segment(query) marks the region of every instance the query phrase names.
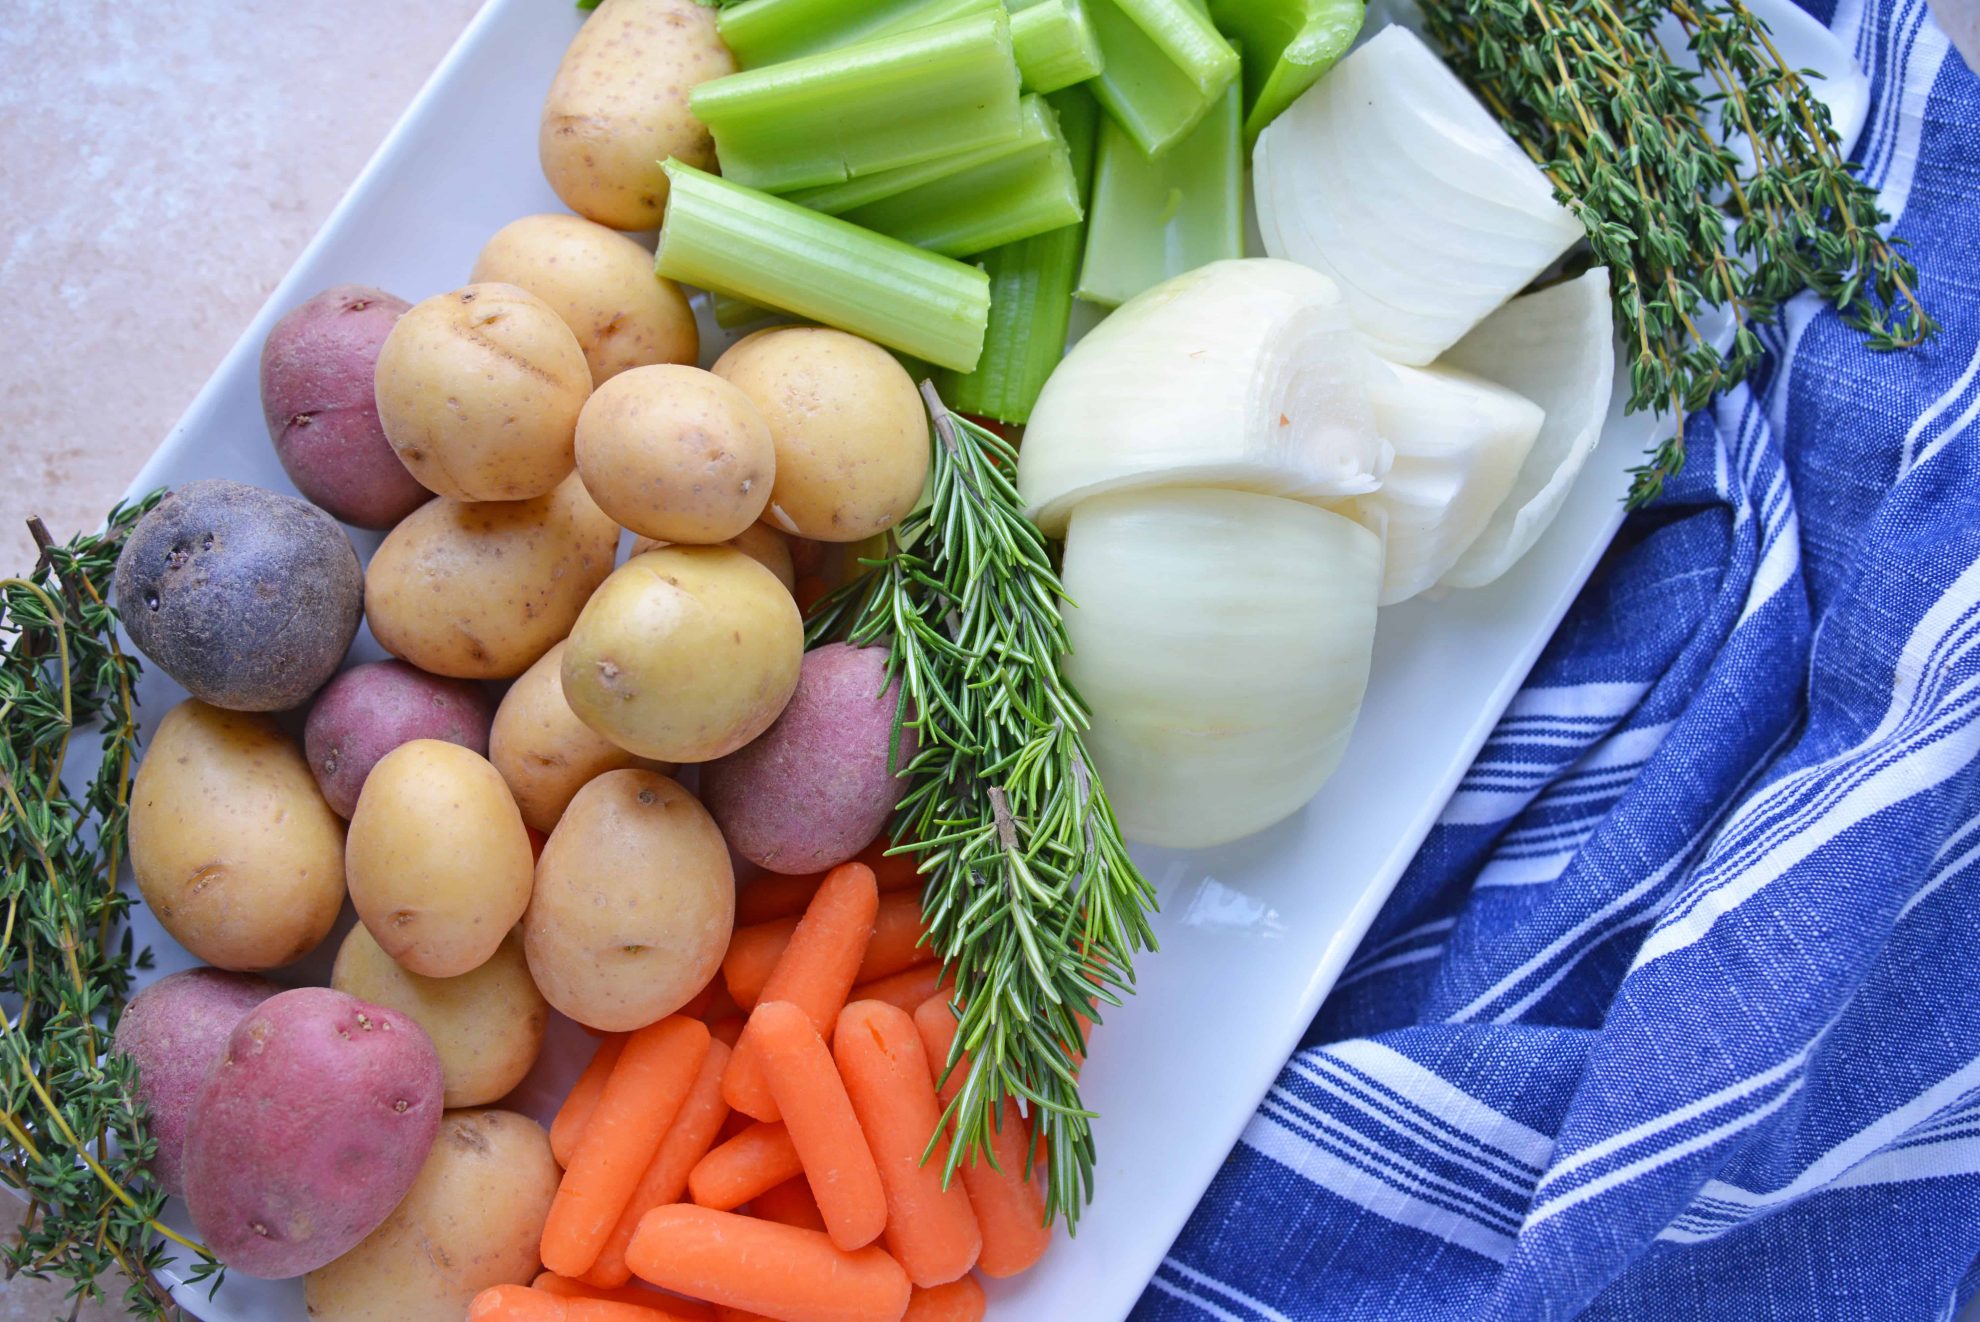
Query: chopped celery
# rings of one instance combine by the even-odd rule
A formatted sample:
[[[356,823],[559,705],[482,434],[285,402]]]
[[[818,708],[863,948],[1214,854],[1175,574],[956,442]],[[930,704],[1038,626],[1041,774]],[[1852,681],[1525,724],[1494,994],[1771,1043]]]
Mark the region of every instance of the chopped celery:
[[[1037,97],[1028,95],[1020,101],[1020,125],[1018,134],[985,146],[909,166],[871,174],[824,187],[800,190],[783,195],[788,199],[829,215],[842,215],[862,207],[918,189],[934,186],[945,180],[1022,150],[1025,146],[1026,125],[1033,115],[1030,105]]]
[[[717,29],[741,68],[748,69],[781,62],[889,34],[965,16],[990,12],[1000,7],[1000,0],[863,0],[857,4],[842,0],[751,0],[722,10]]]
[[[991,250],[983,259],[991,279],[991,314],[982,358],[975,373],[944,373],[941,383],[944,399],[953,409],[1014,424],[1027,422],[1045,382],[1064,354],[1072,306],[1072,288],[1084,242],[1081,226],[1074,225]],[[1091,186],[1096,138],[1100,116],[1097,104],[1084,89],[1074,88],[1051,97],[1082,194]]]
[[[1145,155],[1157,157],[1188,135],[1238,73],[1239,57],[1211,25],[1198,0],[1086,0],[1090,21],[1098,40],[1105,66],[1094,80],[1095,93],[1113,118],[1124,127]]]
[[[1227,88],[1207,117],[1166,155],[1153,162],[1143,155],[1127,133],[1111,120],[1103,126],[1078,294],[1084,300],[1114,306],[1173,276],[1217,260],[1243,256],[1243,235],[1240,88]]]
[[[1101,72],[1104,63],[1095,34],[1080,0],[1034,0],[1028,4],[1011,6],[1011,30],[1015,55],[1026,91],[1048,93],[1091,79]]]
[[[1022,101],[1020,134],[995,153],[972,153],[961,169],[938,171],[934,162],[792,196],[792,200],[924,248],[959,258],[1036,234],[1078,223],[1082,213],[1081,199],[1057,116],[1041,96],[1029,95]]]
[[[670,160],[663,167],[671,185],[656,255],[656,272],[671,279],[831,325],[955,370],[972,370],[979,358],[988,317],[989,279],[981,270]]]
[[[1246,113],[1243,137],[1248,151],[1259,132],[1320,78],[1346,51],[1362,27],[1365,14],[1363,0],[1210,0],[1212,18],[1241,47]]]
[[[822,185],[928,160],[1010,138],[1018,131],[1019,82],[1006,14],[1001,10],[904,32],[701,83],[689,94],[692,112],[713,134],[725,177],[750,187],[779,192]]]

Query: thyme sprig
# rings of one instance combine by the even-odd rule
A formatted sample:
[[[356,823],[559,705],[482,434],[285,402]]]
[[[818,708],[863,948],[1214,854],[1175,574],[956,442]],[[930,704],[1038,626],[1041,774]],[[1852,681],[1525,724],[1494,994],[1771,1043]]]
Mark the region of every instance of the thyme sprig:
[[[1650,501],[1684,465],[1683,416],[1751,374],[1764,352],[1755,328],[1774,320],[1785,301],[1805,289],[1816,291],[1883,352],[1917,345],[1938,329],[1917,296],[1917,271],[1879,227],[1888,221],[1871,189],[1842,158],[1826,106],[1809,88],[1809,73],[1788,67],[1761,20],[1739,0],[1423,0],[1428,31],[1452,65],[1550,178],[1561,201],[1584,222],[1596,261],[1609,266],[1619,328],[1629,353],[1630,409],[1663,408],[1677,416],[1678,432],[1635,470],[1631,504]],[[1667,14],[1681,27],[1700,69],[1681,69],[1656,37]],[[1715,306],[1729,310],[1736,327],[1731,349],[1723,355],[1709,343],[1700,321]]]
[[[155,498],[112,512],[105,531],[55,547],[37,521],[30,524],[43,554],[29,575],[0,580],[0,846],[6,866],[0,889],[0,1178],[30,1202],[21,1236],[4,1248],[7,1271],[70,1280],[76,1297],[96,1297],[99,1277],[114,1267],[128,1277],[125,1304],[134,1315],[158,1319],[176,1311],[154,1276],[171,1239],[192,1252],[191,1279],[213,1276],[218,1264],[159,1220],[166,1196],[147,1178],[145,1163],[155,1151],[129,1059],[109,1052],[109,1037],[128,994],[134,969],[149,966],[148,952],[136,952],[124,916],[130,900],[117,890],[137,743],[136,662],[118,647],[108,587],[122,539]],[[68,756],[77,737],[98,739],[102,762],[78,792],[63,780]]]
[[[1014,483],[1016,449],[997,435],[946,410],[931,386],[923,386],[934,420],[932,497],[898,530],[899,549],[821,604],[812,617],[808,642],[840,637],[889,646],[891,671],[902,679],[895,739],[911,730],[919,747],[906,762],[907,791],[896,820],[894,838],[915,854],[926,879],[922,904],[934,947],[952,972],[961,1017],[956,1047],[971,1057],[969,1077],[948,1108],[959,1136],[948,1169],[987,1147],[1012,1098],[1026,1107],[1045,1163],[1048,1213],[1073,1225],[1093,1190],[1094,1141],[1076,1078],[1089,1018],[1133,990],[1132,957],[1156,945],[1150,922],[1156,894],[1130,858],[1083,740],[1089,714],[1061,671],[1069,646],[1062,621],[1063,592],[1044,538],[1026,516]]]

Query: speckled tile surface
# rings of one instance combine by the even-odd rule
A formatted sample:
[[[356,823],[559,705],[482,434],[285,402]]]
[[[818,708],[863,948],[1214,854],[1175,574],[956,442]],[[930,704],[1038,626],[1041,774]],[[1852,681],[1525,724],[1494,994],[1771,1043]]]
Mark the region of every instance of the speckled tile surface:
[[[38,512],[59,538],[95,525],[190,401],[476,10],[480,0],[339,0],[329,5],[277,0],[0,0],[0,292],[0,567],[11,573],[32,558],[23,519]],[[63,1287],[19,1280],[0,1284],[0,1322],[69,1318]],[[77,1315],[86,1322],[123,1317],[120,1283]],[[0,1192],[0,1229],[11,1232],[17,1211]]]

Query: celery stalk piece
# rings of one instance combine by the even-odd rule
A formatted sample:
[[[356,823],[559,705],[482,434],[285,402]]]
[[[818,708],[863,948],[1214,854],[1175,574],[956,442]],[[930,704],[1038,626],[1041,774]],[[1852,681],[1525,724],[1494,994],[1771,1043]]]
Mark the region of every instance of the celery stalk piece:
[[[1034,0],[1029,5],[1011,7],[1011,28],[1014,52],[1026,91],[1046,94],[1096,77],[1105,65],[1097,39],[1080,0]]]
[[[1243,138],[1247,152],[1255,144],[1258,134],[1344,55],[1362,27],[1365,15],[1364,0],[1211,0],[1211,14],[1218,27],[1238,44],[1242,55],[1246,115]]]
[[[1048,377],[1064,355],[1071,313],[1074,281],[1084,244],[1083,227],[1075,224],[987,252],[983,260],[991,279],[991,313],[982,359],[974,373],[945,372],[941,380],[943,397],[953,409],[1014,424],[1026,423]],[[1091,186],[1100,114],[1096,101],[1082,88],[1072,88],[1051,98],[1083,198]]]
[[[749,187],[781,192],[835,183],[858,176],[930,160],[1010,138],[1018,131],[1019,81],[1006,13],[1001,10],[904,32],[701,83],[689,94],[692,112],[713,134],[725,177]]]
[[[1208,116],[1166,155],[1154,162],[1143,156],[1130,136],[1112,120],[1103,126],[1078,294],[1081,299],[1115,307],[1157,283],[1214,261],[1243,256],[1243,156],[1241,148],[1240,88],[1228,87]]]
[[[1043,103],[1036,95],[1028,95],[1020,101],[1020,128],[1016,135],[982,147],[925,162],[855,178],[842,183],[784,194],[788,199],[829,215],[845,215],[855,210],[915,190],[933,187],[951,178],[999,160],[1043,141],[1034,122],[1038,114],[1031,103]]]
[[[1115,6],[1139,28],[1153,46],[1189,79],[1203,97],[1213,99],[1239,75],[1239,56],[1210,20],[1201,0],[1113,0]]]
[[[658,275],[833,326],[949,368],[971,371],[979,358],[988,318],[990,281],[984,271],[706,173],[671,158],[663,167],[671,186],[655,259]]]
[[[988,13],[1001,6],[998,0],[841,0],[752,0],[723,10],[718,19],[718,32],[741,68],[748,69],[778,63],[882,36],[969,15]]]
[[[1239,70],[1236,53],[1210,27],[1205,13],[1189,0],[1086,0],[1087,13],[1102,52],[1103,68],[1093,81],[1095,94],[1109,114],[1125,128],[1145,155],[1158,157],[1195,128]],[[1176,11],[1187,15],[1209,31],[1222,55],[1213,50],[1193,25],[1155,21]],[[1197,50],[1201,57],[1195,68],[1184,68],[1174,57],[1175,50]],[[1144,19],[1165,36],[1160,41],[1143,26]]]

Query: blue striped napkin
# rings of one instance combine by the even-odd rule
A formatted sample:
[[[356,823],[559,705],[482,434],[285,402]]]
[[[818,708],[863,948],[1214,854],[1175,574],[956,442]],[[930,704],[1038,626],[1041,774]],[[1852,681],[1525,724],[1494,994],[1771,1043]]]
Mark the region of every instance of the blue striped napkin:
[[[1943,335],[1923,351],[1875,356],[1832,314],[1803,299],[1771,336],[1769,369],[1690,422],[1690,465],[1653,509],[1635,516],[1528,681],[1137,1307],[1141,1319],[1638,1319],[1642,1322],[1950,1319],[1980,1283],[1980,513],[1980,86],[1919,0],[1815,0],[1873,80],[1872,110],[1857,155],[1910,248]]]

